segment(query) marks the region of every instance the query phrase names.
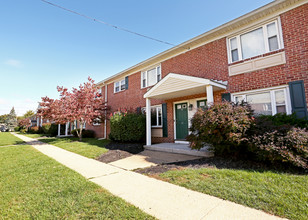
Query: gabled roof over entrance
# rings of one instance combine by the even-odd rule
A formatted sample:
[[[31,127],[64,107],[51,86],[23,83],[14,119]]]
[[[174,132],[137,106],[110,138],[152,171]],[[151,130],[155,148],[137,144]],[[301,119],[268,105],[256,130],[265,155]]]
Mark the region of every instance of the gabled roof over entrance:
[[[144,94],[144,98],[157,99],[162,100],[166,100],[174,98],[187,96],[197,94],[206,93],[206,86],[213,86],[213,91],[217,91],[226,89],[226,82],[220,82],[213,80],[203,78],[184,75],[172,73],[170,73],[165,77],[153,87],[146,93]]]

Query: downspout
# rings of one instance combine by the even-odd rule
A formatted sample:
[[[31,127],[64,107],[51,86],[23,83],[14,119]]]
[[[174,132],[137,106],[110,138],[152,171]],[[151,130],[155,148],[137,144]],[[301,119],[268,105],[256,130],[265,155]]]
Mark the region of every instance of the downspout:
[[[107,130],[107,123],[106,125],[107,121],[107,118],[106,120],[107,114],[107,110],[105,110],[105,114],[104,125],[104,139],[108,138],[107,137],[107,133],[106,128]],[[107,97],[108,97],[107,94],[108,89],[107,88],[107,84],[106,86],[104,82],[105,90],[105,107],[107,107],[107,100],[108,102]]]

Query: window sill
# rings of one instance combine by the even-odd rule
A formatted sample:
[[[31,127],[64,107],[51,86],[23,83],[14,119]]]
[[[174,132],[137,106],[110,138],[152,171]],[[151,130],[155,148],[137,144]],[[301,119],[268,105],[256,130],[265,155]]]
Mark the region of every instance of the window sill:
[[[151,126],[152,129],[162,129],[162,126]]]
[[[113,93],[116,94],[126,91],[126,89],[116,92]]]
[[[240,74],[254,71],[262,69],[279,65],[287,63],[286,62],[285,53],[283,49],[282,49],[255,57],[229,64],[229,75],[231,76]]]

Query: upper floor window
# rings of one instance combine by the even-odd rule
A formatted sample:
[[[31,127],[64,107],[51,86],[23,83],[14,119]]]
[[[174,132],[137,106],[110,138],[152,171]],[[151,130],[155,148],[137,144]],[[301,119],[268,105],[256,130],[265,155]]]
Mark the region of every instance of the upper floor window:
[[[143,88],[154,85],[155,84],[161,80],[161,68],[162,67],[158,66],[157,67],[150,69],[146,71],[141,72],[141,88]]]
[[[114,83],[114,91],[115,93],[125,90],[125,79],[118,81]]]
[[[229,61],[234,62],[242,60],[256,56],[273,51],[278,50],[282,48],[281,36],[279,32],[279,27],[280,25],[277,19],[260,27],[251,31],[232,37],[228,39],[229,55]]]

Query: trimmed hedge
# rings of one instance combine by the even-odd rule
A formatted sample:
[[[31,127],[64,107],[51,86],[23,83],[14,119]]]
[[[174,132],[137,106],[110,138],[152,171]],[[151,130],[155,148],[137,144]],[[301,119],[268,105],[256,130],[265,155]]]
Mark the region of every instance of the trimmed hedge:
[[[145,141],[146,131],[146,117],[144,114],[131,112],[120,112],[122,113],[117,113],[110,117],[110,123],[111,131],[109,135],[109,138],[114,141],[123,142],[143,142]]]
[[[82,138],[94,138],[95,136],[95,132],[92,130],[87,130],[83,129],[82,132]],[[78,130],[79,133],[80,129],[74,129],[74,130],[71,131],[72,134],[76,137],[78,137],[77,132],[77,130]]]

